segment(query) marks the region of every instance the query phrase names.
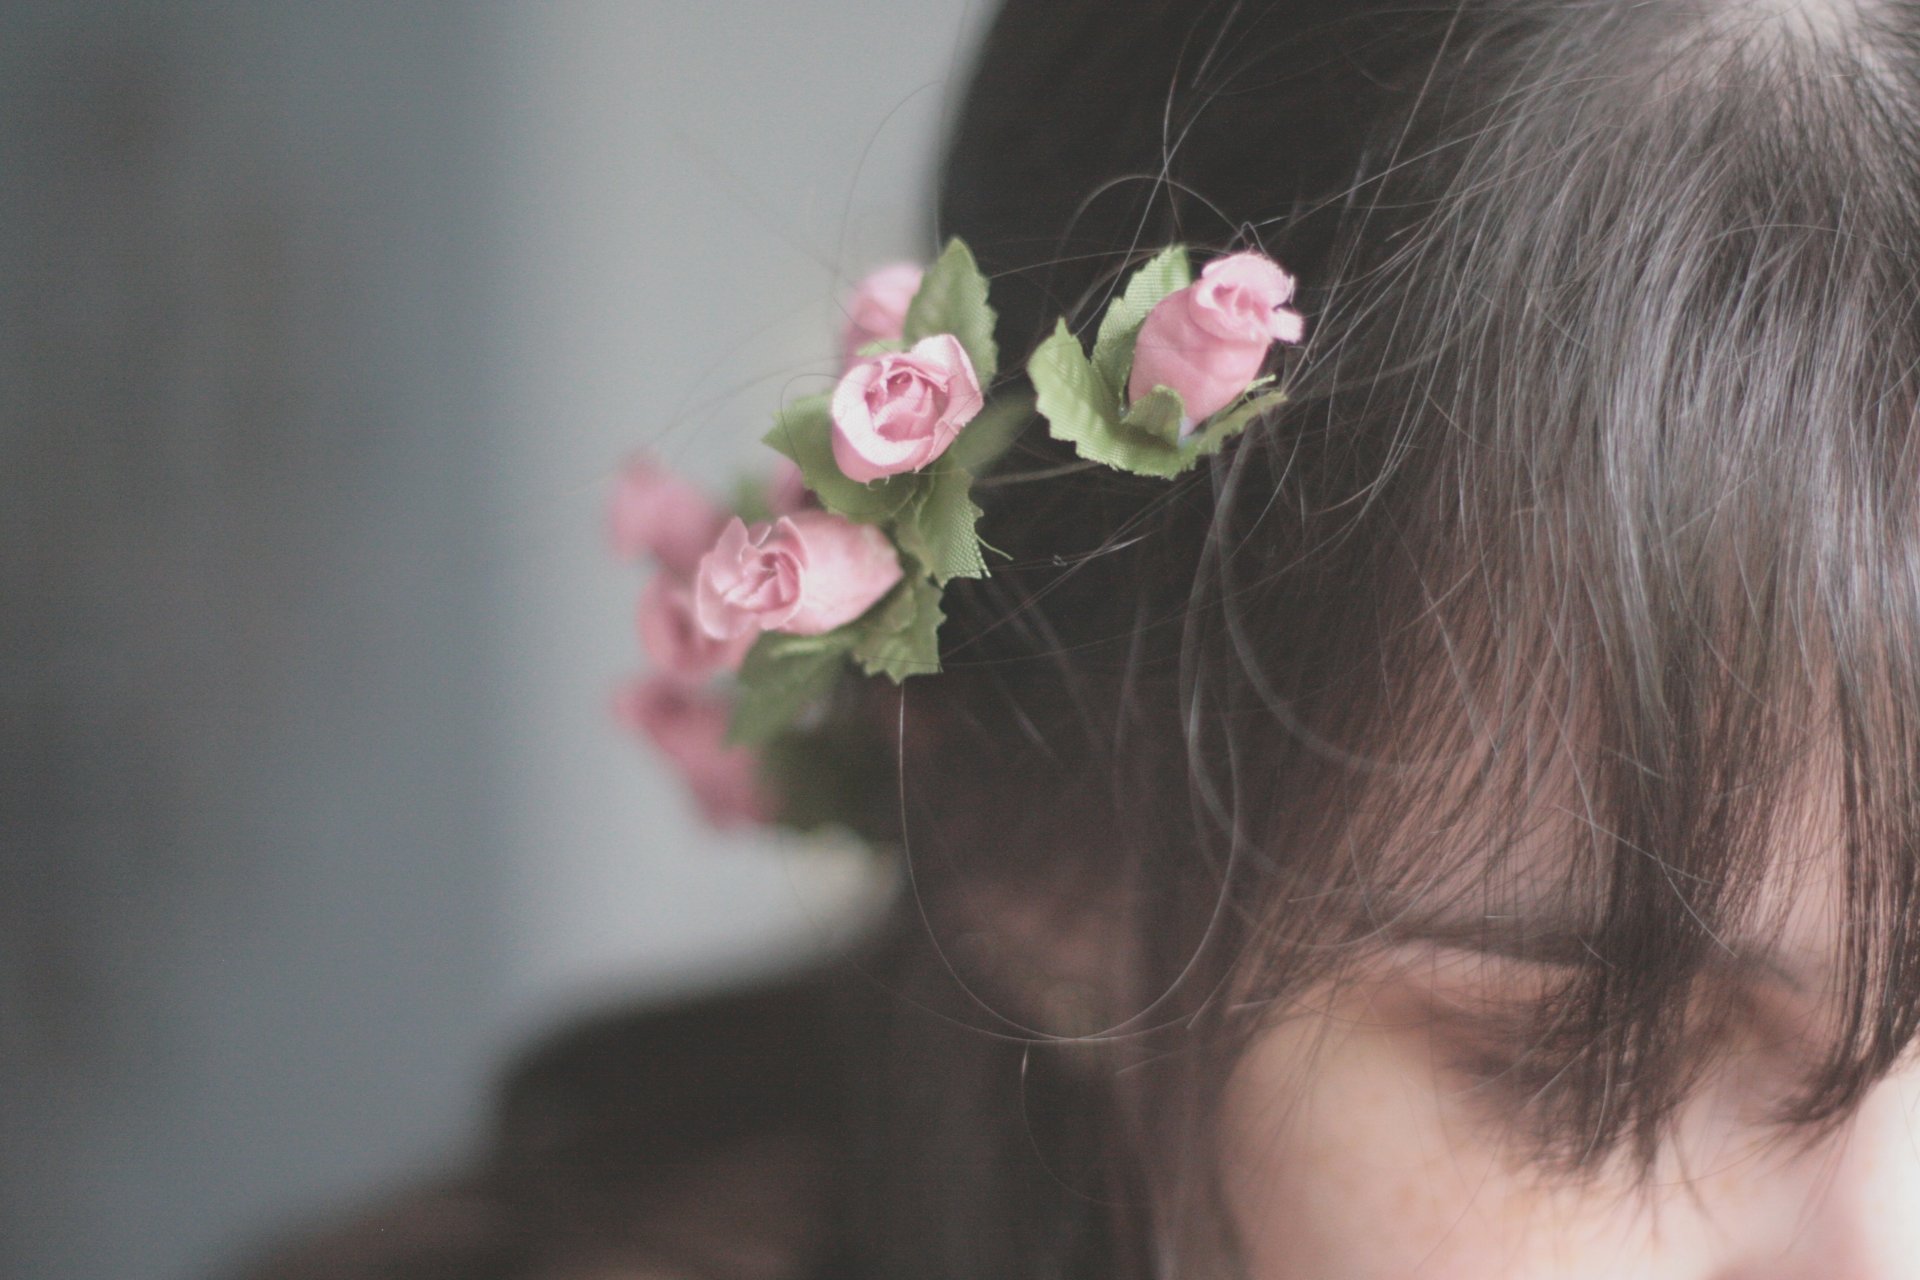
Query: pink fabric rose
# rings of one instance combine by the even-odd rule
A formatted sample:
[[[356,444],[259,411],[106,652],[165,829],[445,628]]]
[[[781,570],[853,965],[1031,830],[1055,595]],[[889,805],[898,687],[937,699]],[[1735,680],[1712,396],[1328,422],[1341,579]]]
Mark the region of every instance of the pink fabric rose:
[[[729,745],[724,741],[731,710],[726,701],[663,674],[638,680],[621,690],[615,701],[615,715],[632,730],[643,735],[670,761],[692,793],[705,819],[717,827],[770,822],[777,810],[761,779],[759,754],[750,748]]]
[[[846,302],[846,320],[842,334],[842,368],[849,368],[858,361],[860,348],[875,341],[896,341],[902,338],[905,318],[911,303],[922,282],[924,271],[920,266],[909,263],[896,263],[879,269],[864,277],[853,289]]]
[[[889,592],[904,575],[898,556],[887,536],[878,529],[824,511],[807,510],[750,528],[737,517],[729,523],[715,547],[701,560],[693,591],[697,619],[708,636],[725,642],[766,629],[800,635],[822,634],[857,618]]]
[[[683,576],[690,575],[723,526],[727,515],[697,489],[648,457],[636,457],[628,462],[617,479],[609,509],[609,530],[615,549],[623,558],[636,559],[651,555],[668,571]]]
[[[655,575],[641,593],[636,618],[641,644],[649,659],[663,672],[683,680],[698,681],[721,672],[737,671],[754,638],[750,632],[731,639],[715,639],[700,628],[695,613],[691,583],[664,572]]]
[[[943,454],[964,427],[983,408],[984,398],[971,362],[957,338],[944,334],[924,338],[905,353],[892,353],[859,362],[842,377],[831,398],[832,450],[840,470],[850,479],[865,482],[920,469]]]
[[[1180,393],[1189,422],[1182,425],[1185,431],[1232,402],[1258,377],[1272,341],[1299,342],[1304,334],[1304,317],[1284,305],[1293,297],[1294,280],[1274,262],[1259,253],[1242,252],[1217,259],[1202,270],[1200,279],[1162,299],[1150,312],[1139,333],[1128,388],[1129,400],[1137,400],[1161,385]]]

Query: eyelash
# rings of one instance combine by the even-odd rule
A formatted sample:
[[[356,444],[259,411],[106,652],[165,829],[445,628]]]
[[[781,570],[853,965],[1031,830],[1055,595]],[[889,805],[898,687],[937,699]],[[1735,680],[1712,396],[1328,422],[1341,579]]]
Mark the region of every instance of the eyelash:
[[[1535,1021],[1517,1012],[1435,1004],[1432,1028],[1437,1066],[1461,1084],[1462,1096],[1485,1109],[1493,1120],[1510,1126],[1551,1106],[1554,1090],[1569,1081],[1568,1058],[1540,1044]],[[1792,1049],[1792,1039],[1778,1037],[1745,1063],[1744,1086],[1777,1101],[1790,1093],[1800,1077],[1794,1067],[1803,1060]],[[1743,994],[1701,1052],[1716,1054],[1739,1045],[1744,1038],[1780,1025],[1761,1002]]]
[[[1447,1040],[1438,1057],[1442,1068],[1464,1084],[1464,1093],[1496,1107],[1501,1118],[1511,1120],[1515,1103],[1534,1104],[1541,1102],[1556,1080],[1564,1077],[1564,1064],[1553,1061],[1539,1045],[1527,1042],[1528,1030],[1523,1020],[1507,1016],[1460,1013],[1447,1016],[1452,1025],[1435,1031]]]

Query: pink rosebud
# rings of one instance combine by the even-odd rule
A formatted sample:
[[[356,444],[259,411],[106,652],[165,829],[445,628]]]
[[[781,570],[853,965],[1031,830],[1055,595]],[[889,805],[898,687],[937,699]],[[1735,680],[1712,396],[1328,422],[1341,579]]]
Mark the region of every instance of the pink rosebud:
[[[1276,264],[1259,253],[1244,252],[1217,259],[1202,271],[1200,279],[1162,299],[1148,315],[1137,340],[1128,388],[1129,400],[1137,400],[1161,385],[1180,393],[1189,422],[1183,424],[1183,432],[1231,403],[1258,377],[1272,341],[1299,342],[1304,334],[1304,318],[1284,305],[1293,297],[1294,280]]]
[[[811,495],[800,468],[789,459],[783,457],[778,462],[774,473],[767,484],[766,499],[769,509],[775,516],[795,513],[812,505]]]
[[[920,469],[944,453],[962,429],[983,407],[984,399],[970,359],[955,336],[943,334],[924,338],[905,353],[891,353],[858,363],[843,376],[831,398],[833,454],[841,472],[861,483]]]
[[[737,518],[729,523],[716,546],[701,560],[694,588],[695,615],[708,636],[727,641],[765,629],[801,635],[819,635],[858,618],[895,586],[904,574],[896,551],[881,530],[820,510],[805,510],[750,528]]]
[[[755,636],[748,632],[731,639],[717,639],[705,633],[696,620],[691,583],[665,572],[656,574],[642,591],[635,619],[644,652],[661,671],[683,680],[698,681],[720,672],[737,671]]]
[[[731,709],[724,700],[684,684],[667,675],[652,676],[627,685],[616,697],[615,714],[628,728],[645,736],[674,767],[691,791],[706,820],[719,828],[770,821],[776,810],[761,780],[759,754],[750,748],[729,745],[724,741]]]
[[[896,263],[879,269],[864,277],[853,289],[846,302],[846,319],[842,335],[843,368],[850,367],[860,359],[858,353],[861,347],[876,341],[896,341],[902,338],[906,313],[923,280],[923,268],[911,263]]]
[[[651,554],[667,571],[684,576],[691,575],[703,553],[713,545],[727,515],[697,489],[648,457],[636,457],[626,464],[616,482],[609,510],[609,529],[615,549],[623,558],[638,559]]]

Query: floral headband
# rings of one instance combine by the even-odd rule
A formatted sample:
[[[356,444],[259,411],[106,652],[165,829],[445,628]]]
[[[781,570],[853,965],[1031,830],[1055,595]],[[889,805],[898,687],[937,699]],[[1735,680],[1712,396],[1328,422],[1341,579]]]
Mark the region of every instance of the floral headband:
[[[764,440],[785,459],[771,483],[743,488],[728,510],[647,459],[633,460],[619,478],[611,510],[612,539],[621,555],[656,565],[640,597],[637,631],[654,671],[622,691],[616,710],[676,766],[710,822],[817,823],[798,786],[773,767],[848,666],[895,681],[938,672],[942,593],[955,578],[986,578],[990,570],[971,490],[1037,413],[1083,460],[1144,476],[1170,478],[1187,470],[1287,398],[1262,371],[1272,344],[1302,341],[1304,318],[1289,307],[1294,279],[1261,253],[1240,252],[1214,259],[1194,278],[1185,246],[1169,246],[1138,270],[1104,315],[1089,353],[1062,319],[1024,367],[1030,388],[989,395],[1000,369],[987,282],[965,244],[955,238],[931,268],[897,264],[869,274],[853,291],[842,341],[843,372],[832,392],[791,403]]]

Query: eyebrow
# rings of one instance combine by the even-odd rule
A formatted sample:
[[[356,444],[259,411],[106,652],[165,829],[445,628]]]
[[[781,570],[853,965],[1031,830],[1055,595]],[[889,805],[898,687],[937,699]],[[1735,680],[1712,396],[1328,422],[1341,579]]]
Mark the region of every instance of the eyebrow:
[[[1552,968],[1577,968],[1609,964],[1590,940],[1595,931],[1588,923],[1570,915],[1513,913],[1489,913],[1473,918],[1412,918],[1377,926],[1369,935],[1392,945],[1422,944]],[[1832,975],[1829,964],[1763,941],[1748,941],[1713,947],[1709,968],[1741,979],[1766,978],[1800,992],[1815,992]]]

